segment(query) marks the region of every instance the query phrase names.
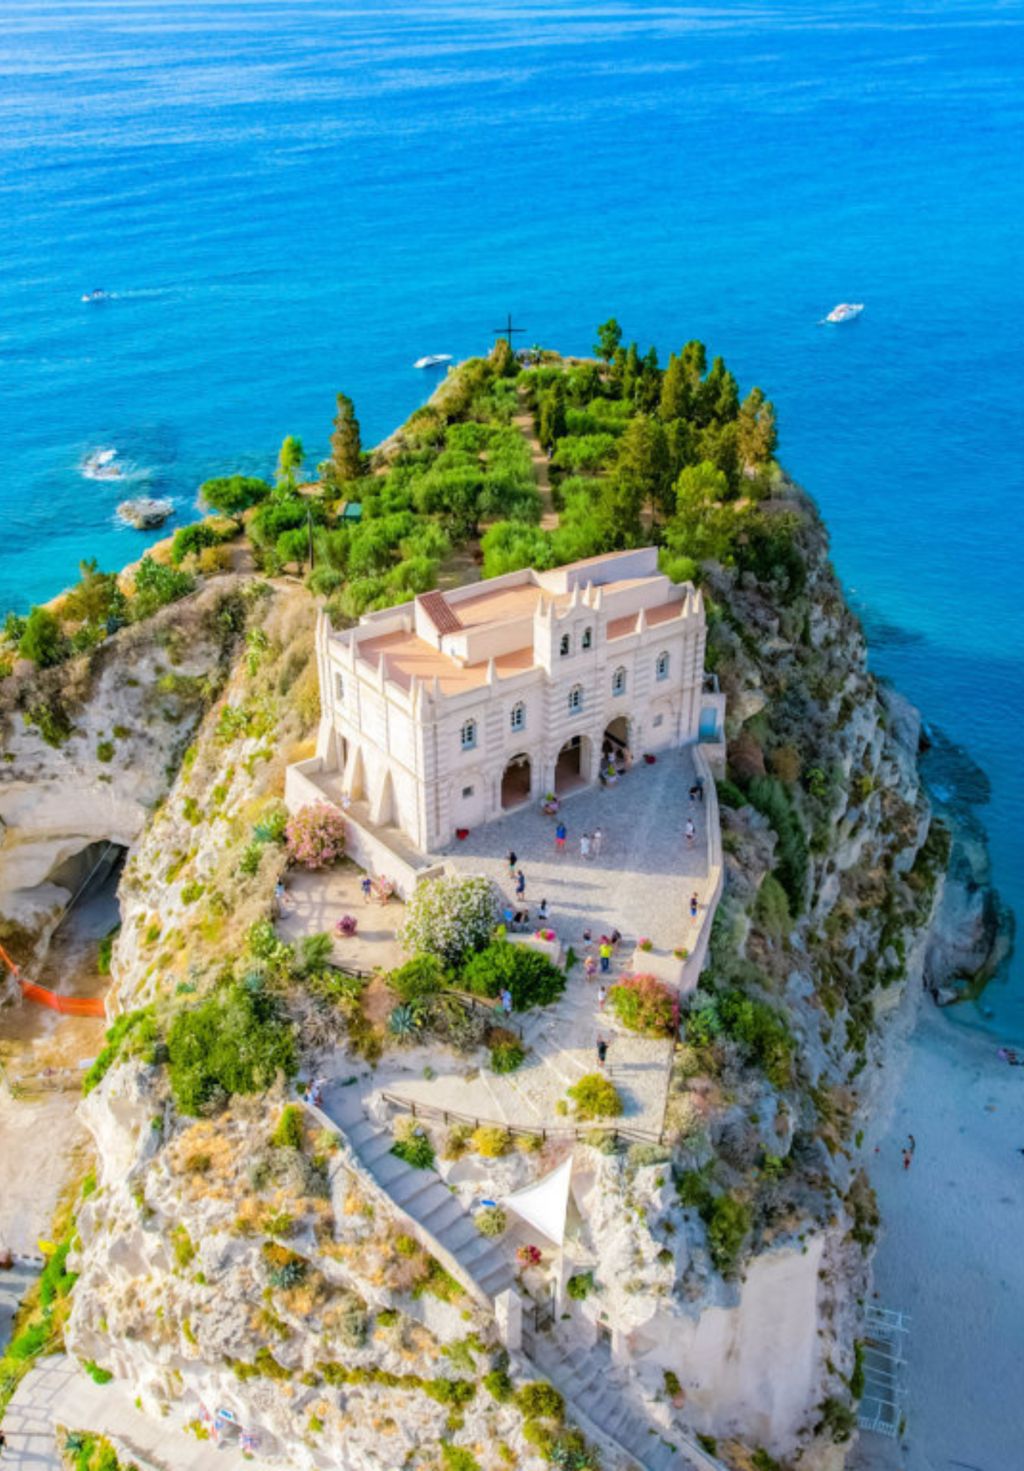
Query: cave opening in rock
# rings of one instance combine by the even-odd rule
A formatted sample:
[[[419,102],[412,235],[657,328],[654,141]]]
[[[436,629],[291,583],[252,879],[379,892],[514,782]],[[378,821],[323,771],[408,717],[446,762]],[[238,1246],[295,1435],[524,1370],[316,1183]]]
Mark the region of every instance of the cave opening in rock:
[[[45,947],[33,969],[33,980],[62,994],[95,994],[106,985],[98,964],[101,942],[116,931],[120,921],[118,890],[128,849],[115,841],[99,840],[90,843],[65,857],[50,870],[45,883],[66,891],[68,898]]]

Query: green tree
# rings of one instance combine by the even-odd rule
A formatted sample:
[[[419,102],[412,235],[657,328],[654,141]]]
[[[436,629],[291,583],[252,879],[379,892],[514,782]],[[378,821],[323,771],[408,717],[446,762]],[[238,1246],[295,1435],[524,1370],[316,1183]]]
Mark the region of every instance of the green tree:
[[[361,444],[359,423],[356,417],[352,400],[341,392],[337,396],[337,412],[331,437],[331,456],[322,469],[324,481],[333,490],[348,482],[357,480],[361,473]]]
[[[649,414],[657,412],[660,401],[662,374],[659,367],[656,348],[652,345],[642,360],[640,374],[634,390],[634,400],[640,412]]]
[[[297,436],[287,435],[283,441],[279,453],[276,478],[279,486],[286,486],[290,491],[295,489],[296,480],[304,458],[304,449],[301,441]]]
[[[124,610],[125,600],[118,587],[117,574],[100,572],[95,558],[79,562],[80,580],[65,596],[62,611],[66,618],[96,625],[105,624],[109,618],[122,616]]]
[[[738,455],[743,466],[746,470],[756,471],[767,465],[773,459],[777,446],[777,430],[774,406],[759,387],[754,387],[741,405],[736,424],[736,439]]]
[[[498,337],[490,354],[490,361],[496,377],[501,378],[513,376],[517,371],[517,364],[515,355],[506,337]]]
[[[39,668],[51,667],[61,662],[67,655],[67,643],[59,621],[51,611],[44,607],[34,606],[31,610],[19,642],[18,650],[21,657],[34,661]]]
[[[636,390],[641,374],[641,361],[637,344],[634,340],[627,349],[623,365],[621,385],[621,397],[625,400],[630,402],[634,400]]]
[[[271,487],[265,480],[239,475],[209,479],[200,488],[200,497],[204,504],[211,509],[240,522],[244,512],[251,507],[265,501],[271,493]]]
[[[187,555],[199,552],[206,547],[220,544],[223,538],[219,532],[205,520],[178,528],[173,538],[170,555],[172,564],[177,568]]]
[[[539,440],[544,449],[553,450],[558,440],[567,434],[566,407],[566,398],[564,380],[559,378],[542,400],[539,422]]]
[[[656,419],[645,414],[637,414],[630,422],[620,441],[615,471],[618,480],[630,482],[638,494],[642,505],[646,503],[669,515],[675,510],[675,498],[671,484],[671,466],[668,445],[663,425]]]
[[[691,398],[691,402],[695,402],[707,369],[706,349],[703,343],[695,339],[686,343],[680,356],[687,385]]]
[[[186,573],[156,562],[146,553],[136,570],[134,576],[134,591],[129,607],[130,617],[137,622],[149,617],[161,607],[191,592],[194,586],[194,579]]]
[[[672,352],[668,365],[662,378],[659,408],[660,417],[666,423],[676,420],[688,418],[692,411],[692,394],[688,374],[682,358]]]
[[[610,363],[620,345],[622,338],[622,331],[616,319],[612,318],[597,328],[598,340],[592,351],[606,363]]]
[[[734,377],[726,367],[723,358],[719,356],[714,359],[700,392],[697,402],[698,418],[702,425],[714,423],[726,423],[736,418],[739,411],[739,397],[738,386]]]

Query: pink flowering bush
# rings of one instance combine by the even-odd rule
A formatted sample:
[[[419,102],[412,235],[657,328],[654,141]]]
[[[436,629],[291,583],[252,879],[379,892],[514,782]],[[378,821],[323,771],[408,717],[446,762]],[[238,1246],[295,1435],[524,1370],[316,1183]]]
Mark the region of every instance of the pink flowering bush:
[[[673,991],[654,976],[638,974],[624,977],[621,983],[612,987],[609,993],[609,1001],[619,1020],[630,1030],[652,1037],[672,1036],[675,1022],[675,1007]]]
[[[312,871],[332,865],[343,855],[345,844],[344,818],[337,809],[326,803],[318,803],[303,808],[289,819],[285,832],[288,852],[294,860]]]

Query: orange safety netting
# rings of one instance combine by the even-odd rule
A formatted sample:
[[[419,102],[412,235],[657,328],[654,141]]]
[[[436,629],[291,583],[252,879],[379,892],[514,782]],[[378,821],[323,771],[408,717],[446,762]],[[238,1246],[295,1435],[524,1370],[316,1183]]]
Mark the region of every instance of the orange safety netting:
[[[17,966],[0,944],[0,956],[22,988],[23,995],[27,998],[64,1014],[80,1016],[105,1017],[105,1005],[102,998],[85,998],[65,997],[28,981],[22,976]]]

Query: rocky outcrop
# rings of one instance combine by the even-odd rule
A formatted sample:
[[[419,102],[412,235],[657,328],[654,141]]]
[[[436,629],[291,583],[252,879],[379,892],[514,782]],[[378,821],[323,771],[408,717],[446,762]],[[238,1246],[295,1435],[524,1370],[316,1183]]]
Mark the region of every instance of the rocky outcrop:
[[[221,615],[237,593],[234,579],[225,578],[159,613],[145,624],[124,630],[89,654],[54,670],[24,672],[0,683],[4,760],[0,768],[0,920],[17,925],[23,937],[45,937],[48,926],[71,896],[60,870],[75,871],[68,861],[95,843],[111,843],[128,849],[136,842],[174,776],[180,756],[219,682],[234,639]]]

